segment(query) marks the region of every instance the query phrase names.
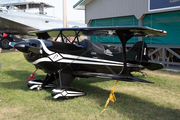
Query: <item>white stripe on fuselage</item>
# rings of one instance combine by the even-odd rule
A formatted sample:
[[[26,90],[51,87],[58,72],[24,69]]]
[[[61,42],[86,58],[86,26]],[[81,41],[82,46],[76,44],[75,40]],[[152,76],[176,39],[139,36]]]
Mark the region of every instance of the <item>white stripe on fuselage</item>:
[[[118,64],[120,64],[120,62],[107,60],[95,58],[84,57],[72,55],[66,54],[61,54],[63,57],[73,59],[86,60],[92,61],[103,62],[108,62]],[[122,62],[121,63],[122,65]]]
[[[84,64],[93,65],[101,65],[116,66],[123,66],[123,62],[112,63],[98,62],[96,61],[92,62],[94,61],[89,61],[75,60],[66,59],[62,59],[60,60],[55,62],[62,63],[71,63],[78,64],[82,64],[86,65]],[[35,65],[41,62],[53,62],[47,57],[43,58],[41,58],[31,63]],[[130,67],[143,67],[135,64],[131,64],[127,63],[127,66]]]
[[[54,54],[55,52],[50,51],[46,46],[42,40],[39,40],[41,43],[44,50],[47,54]]]
[[[98,65],[102,65],[115,66],[123,66],[123,64],[122,63],[116,64],[110,63],[96,62],[88,61],[74,60],[67,59],[63,59],[56,62],[63,63],[68,63],[81,64],[85,64]]]
[[[44,57],[44,58],[37,59],[36,61],[32,62],[30,62],[34,65],[35,65],[41,62],[52,62],[48,57]]]

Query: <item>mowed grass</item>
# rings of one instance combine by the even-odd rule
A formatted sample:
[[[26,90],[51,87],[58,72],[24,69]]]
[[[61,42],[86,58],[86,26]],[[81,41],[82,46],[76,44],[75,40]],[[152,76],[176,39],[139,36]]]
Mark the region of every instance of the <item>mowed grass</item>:
[[[113,103],[111,101],[105,111],[101,114],[99,114],[104,108],[107,99],[110,93],[113,88],[116,81],[112,80],[92,78],[84,79],[82,78],[78,79],[76,78],[71,85],[72,88],[78,89],[83,91],[87,93],[87,96],[77,98],[62,102],[53,99],[50,93],[52,88],[44,90],[38,91],[33,91],[28,89],[25,82],[28,77],[32,74],[35,69],[36,68],[25,60],[22,53],[18,52],[13,52],[9,53],[1,53],[0,56],[1,67],[0,72],[0,120],[7,120],[11,119],[18,120],[29,120],[33,119],[42,120],[80,120],[78,119],[85,120],[95,120],[97,119],[110,120],[110,119],[117,120],[180,120],[180,73],[169,72],[163,71],[153,71],[153,72],[145,70],[149,77],[144,77],[139,73],[133,73],[134,76],[140,78],[155,82],[155,84],[134,83],[122,82],[118,82],[115,90],[115,94],[117,101]],[[35,78],[44,78],[46,74],[39,70],[35,73]]]

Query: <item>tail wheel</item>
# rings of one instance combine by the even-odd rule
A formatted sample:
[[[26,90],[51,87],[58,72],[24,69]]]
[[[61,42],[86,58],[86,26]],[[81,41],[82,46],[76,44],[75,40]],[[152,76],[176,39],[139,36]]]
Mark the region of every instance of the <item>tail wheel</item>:
[[[13,47],[9,46],[9,42],[12,42],[14,40],[12,38],[8,37],[4,37],[2,38],[1,38],[0,42],[2,49],[9,49]]]

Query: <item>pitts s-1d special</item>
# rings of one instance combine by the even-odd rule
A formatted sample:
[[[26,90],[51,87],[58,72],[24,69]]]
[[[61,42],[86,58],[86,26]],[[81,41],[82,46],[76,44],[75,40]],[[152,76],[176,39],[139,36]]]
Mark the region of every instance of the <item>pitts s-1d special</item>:
[[[58,28],[46,30],[35,31],[29,32],[30,34],[37,35],[39,39],[30,39],[26,42],[11,42],[10,45],[16,49],[24,53],[24,56],[27,61],[31,63],[37,68],[42,70],[47,74],[44,80],[36,79],[31,80],[27,84],[30,89],[35,89],[40,90],[49,87],[58,87],[53,89],[51,93],[54,99],[67,99],[87,95],[82,91],[76,90],[69,87],[73,81],[75,77],[92,77],[105,78],[110,80],[114,80],[132,82],[138,82],[151,83],[151,82],[141,79],[133,77],[134,76],[130,73],[134,71],[140,72],[139,71],[146,68],[150,70],[157,70],[163,68],[162,64],[150,62],[150,59],[147,53],[147,46],[145,42],[141,41],[137,42],[130,50],[126,51],[126,42],[134,36],[144,36],[148,37],[159,36],[166,36],[167,32],[162,30],[158,30],[147,27],[131,26],[118,26],[114,27],[97,27],[75,28]],[[90,36],[118,36],[121,42],[123,48],[122,52],[111,48],[100,43],[94,42],[86,39],[81,41],[77,37],[81,35]],[[48,41],[47,39],[53,36],[61,37],[62,42],[52,41]],[[69,36],[74,36],[74,40],[70,41],[68,39]]]

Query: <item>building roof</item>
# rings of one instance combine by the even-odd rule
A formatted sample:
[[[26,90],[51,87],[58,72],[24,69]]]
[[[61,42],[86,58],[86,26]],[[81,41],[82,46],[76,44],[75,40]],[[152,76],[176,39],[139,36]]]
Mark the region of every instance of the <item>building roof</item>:
[[[24,2],[9,4],[4,4],[0,6],[2,7],[6,7],[15,6],[19,8],[20,9],[26,9],[26,5],[28,4],[29,9],[34,8],[39,8],[42,4],[44,8],[46,8],[55,7],[51,5],[46,3],[40,2],[35,2],[31,1],[33,2]]]
[[[79,0],[73,7],[74,9],[81,10],[85,10],[85,6],[93,0]]]

